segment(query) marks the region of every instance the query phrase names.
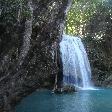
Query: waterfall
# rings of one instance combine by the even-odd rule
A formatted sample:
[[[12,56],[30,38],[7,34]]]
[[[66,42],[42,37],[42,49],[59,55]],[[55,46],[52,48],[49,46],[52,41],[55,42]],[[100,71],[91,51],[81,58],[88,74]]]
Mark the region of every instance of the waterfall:
[[[63,35],[62,41],[61,41],[60,45],[60,49],[63,65],[63,84],[66,85],[72,85],[79,88],[86,89],[92,89],[91,78],[91,72],[90,65],[88,59],[87,54],[84,47],[83,43],[81,41],[80,37],[76,37],[67,35]]]

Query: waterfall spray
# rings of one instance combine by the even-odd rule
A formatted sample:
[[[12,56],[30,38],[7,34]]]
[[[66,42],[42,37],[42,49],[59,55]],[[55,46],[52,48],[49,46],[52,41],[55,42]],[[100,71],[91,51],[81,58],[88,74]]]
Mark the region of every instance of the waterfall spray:
[[[79,88],[86,89],[92,89],[91,76],[91,70],[87,55],[87,54],[84,47],[83,43],[81,41],[80,37],[76,37],[67,35],[63,35],[63,38],[60,44],[60,48],[61,54],[63,65],[63,84],[66,85],[71,85],[75,86]]]

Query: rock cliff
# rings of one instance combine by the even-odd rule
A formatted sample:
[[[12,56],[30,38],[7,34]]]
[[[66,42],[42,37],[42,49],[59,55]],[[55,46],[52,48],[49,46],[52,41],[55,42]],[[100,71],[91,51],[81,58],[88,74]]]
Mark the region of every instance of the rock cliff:
[[[59,69],[59,65],[57,62],[59,43],[61,39],[61,35],[63,30],[64,25],[64,21],[66,13],[66,9],[68,5],[69,1],[70,0],[7,0],[1,0],[0,3],[0,112],[8,112],[13,110],[13,108],[18,101],[23,97],[40,87],[51,87],[54,82],[52,81],[57,73],[58,75]]]

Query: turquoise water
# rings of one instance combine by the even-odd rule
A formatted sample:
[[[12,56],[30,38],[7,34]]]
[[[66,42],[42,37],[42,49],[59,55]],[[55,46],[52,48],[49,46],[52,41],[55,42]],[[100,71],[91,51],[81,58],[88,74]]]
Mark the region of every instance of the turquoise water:
[[[65,94],[61,94],[55,95],[57,94],[52,94],[51,91],[46,90],[42,90],[35,92],[22,100],[18,106],[17,104],[16,111],[17,112],[112,112],[112,89],[100,89],[102,90],[80,91],[75,93]]]

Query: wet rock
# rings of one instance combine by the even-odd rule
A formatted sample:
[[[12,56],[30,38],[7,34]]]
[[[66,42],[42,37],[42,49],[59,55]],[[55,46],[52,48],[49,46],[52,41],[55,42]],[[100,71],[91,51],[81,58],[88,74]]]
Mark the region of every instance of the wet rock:
[[[75,86],[68,85],[63,87],[63,92],[66,93],[76,92],[77,90]]]
[[[60,94],[65,93],[69,93],[76,92],[78,90],[75,86],[67,85],[62,88],[58,88],[54,90],[53,89],[53,93]]]

